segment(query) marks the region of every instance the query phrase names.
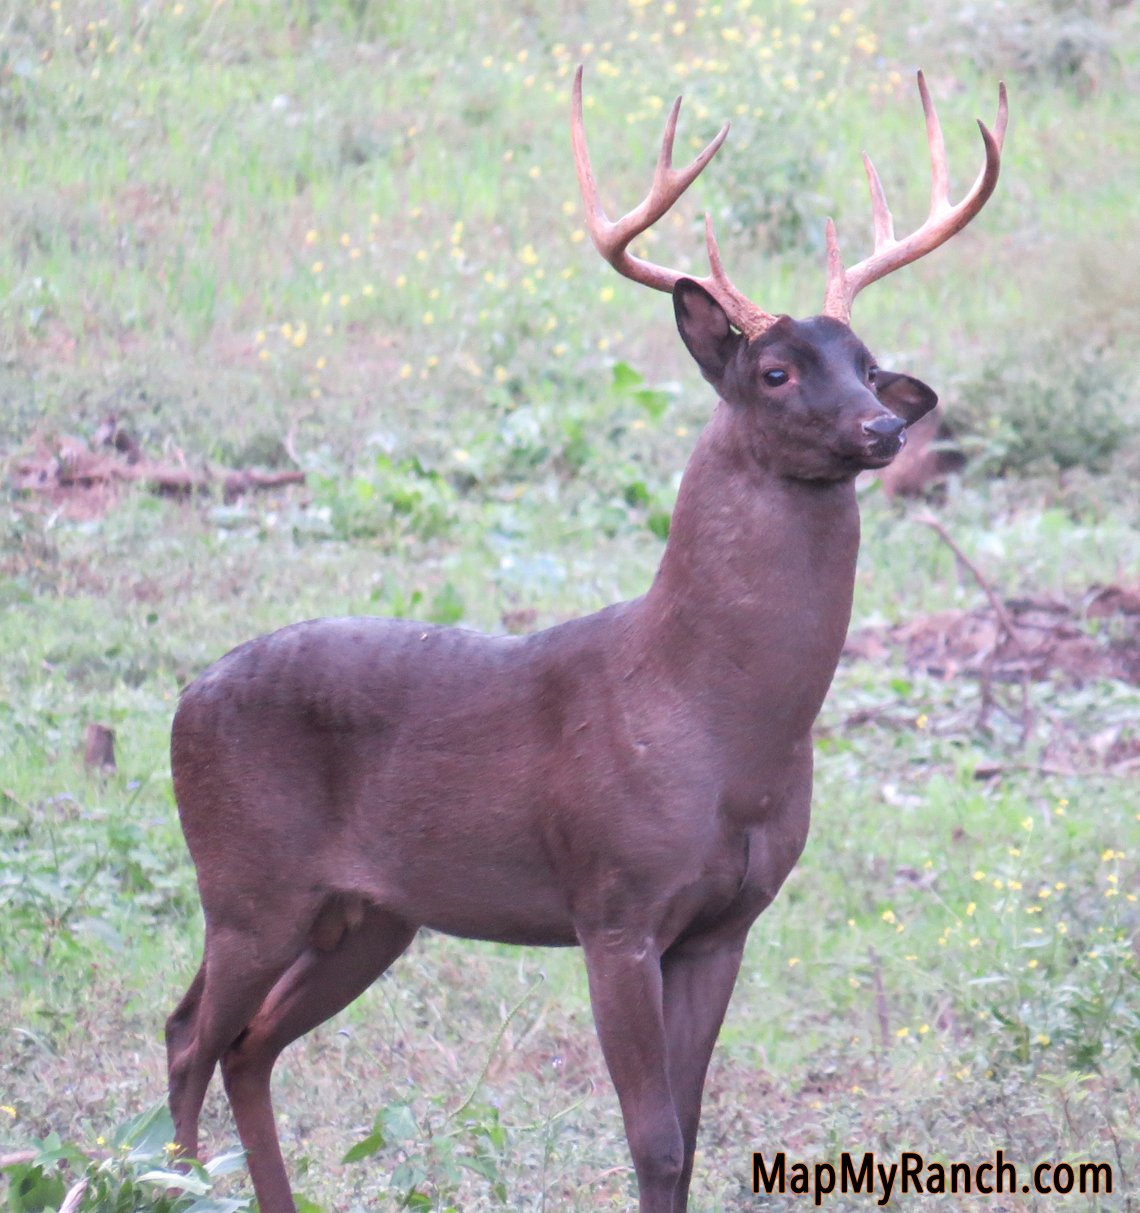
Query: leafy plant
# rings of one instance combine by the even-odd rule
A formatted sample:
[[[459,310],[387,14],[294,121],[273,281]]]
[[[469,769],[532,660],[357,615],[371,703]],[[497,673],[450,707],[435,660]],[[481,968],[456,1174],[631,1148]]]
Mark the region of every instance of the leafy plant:
[[[126,911],[135,925],[182,916],[189,907],[182,855],[165,853],[155,846],[154,832],[128,820],[106,820],[102,812],[88,812],[70,798],[59,799],[89,819],[86,831],[78,824],[50,820],[61,806],[41,807],[39,819],[16,817],[0,819],[0,908],[3,912],[4,930],[0,938],[27,933],[40,940],[40,964],[57,948],[73,948],[76,935],[99,938],[116,949],[123,945],[120,933]]]
[[[382,453],[376,456],[368,469],[348,477],[334,473],[313,473],[314,500],[305,525],[298,524],[298,533],[339,539],[382,538],[394,545],[402,536],[426,540],[444,535],[454,520],[455,490],[440,473],[425,468],[416,456],[398,461]]]
[[[627,363],[619,361],[614,365],[612,373],[612,385],[615,396],[632,400],[645,411],[652,420],[659,422],[675,394],[675,388],[651,387],[647,384],[644,376]]]
[[[510,1139],[495,1107],[470,1102],[462,1111],[462,1119],[445,1115],[439,1124],[418,1123],[409,1104],[395,1102],[380,1109],[369,1132],[344,1155],[345,1164],[384,1154],[391,1167],[388,1190],[396,1197],[400,1208],[448,1213],[461,1207],[456,1203],[462,1180],[471,1172],[483,1178],[494,1201],[504,1206],[508,1201],[505,1175],[510,1159]]]
[[[42,1213],[66,1206],[70,1213],[240,1213],[250,1208],[249,1200],[222,1197],[214,1191],[217,1180],[244,1169],[244,1154],[239,1150],[226,1152],[204,1163],[189,1161],[172,1167],[174,1130],[166,1104],[159,1104],[118,1126],[105,1153],[92,1153],[52,1135],[36,1144],[29,1155],[2,1167],[7,1179],[7,1208],[10,1213]]]
[[[975,376],[959,386],[960,408],[956,405],[953,416],[978,473],[989,476],[1024,472],[1044,464],[1062,471],[1079,467],[1098,473],[1107,470],[1113,457],[1131,431],[1134,406],[1130,396],[1130,378],[1123,365],[1107,355],[1075,352],[1063,343],[1026,348],[1014,359],[1003,353],[986,362]]]

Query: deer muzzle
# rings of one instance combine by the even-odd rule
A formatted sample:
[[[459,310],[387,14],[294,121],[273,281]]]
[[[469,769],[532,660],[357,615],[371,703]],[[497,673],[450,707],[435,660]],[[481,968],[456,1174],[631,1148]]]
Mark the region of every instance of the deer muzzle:
[[[868,447],[868,453],[875,462],[888,462],[896,456],[906,441],[906,422],[892,413],[884,413],[861,424],[863,432],[870,440]]]

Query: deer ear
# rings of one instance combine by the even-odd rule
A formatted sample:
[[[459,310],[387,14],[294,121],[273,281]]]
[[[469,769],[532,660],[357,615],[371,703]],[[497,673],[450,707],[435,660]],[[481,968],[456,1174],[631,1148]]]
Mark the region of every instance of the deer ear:
[[[875,390],[882,404],[910,426],[937,406],[938,398],[934,391],[916,378],[903,374],[879,371],[875,379]]]
[[[674,308],[679,332],[687,348],[698,364],[706,378],[715,383],[722,378],[733,354],[744,339],[741,335],[733,330],[724,309],[702,286],[690,279],[679,279],[673,289]]]

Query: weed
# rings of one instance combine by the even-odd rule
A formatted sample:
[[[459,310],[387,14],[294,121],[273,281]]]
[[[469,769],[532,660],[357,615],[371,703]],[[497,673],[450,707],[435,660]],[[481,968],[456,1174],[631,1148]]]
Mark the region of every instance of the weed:
[[[481,1177],[496,1204],[509,1205],[505,1168],[510,1165],[510,1139],[496,1108],[478,1104],[468,1104],[457,1124],[450,1116],[421,1127],[408,1104],[391,1104],[379,1110],[369,1134],[349,1150],[342,1161],[349,1163],[386,1155],[391,1169],[388,1188],[398,1208],[451,1212],[460,1208],[461,1182],[468,1173]]]
[[[1105,472],[1134,427],[1134,402],[1130,399],[1129,376],[1113,356],[1080,353],[1052,344],[1025,348],[1021,357],[1011,360],[1006,354],[983,365],[974,377],[960,385],[956,421],[960,416],[963,446],[972,459],[975,473],[984,477],[1022,473],[1045,467],[1065,471],[1080,467],[1092,472]]]
[[[119,1125],[108,1142],[100,1137],[91,1153],[54,1135],[34,1144],[25,1156],[2,1167],[8,1181],[7,1206],[13,1213],[45,1213],[65,1205],[76,1213],[219,1213],[242,1213],[250,1208],[249,1200],[224,1198],[214,1193],[215,1181],[245,1169],[241,1150],[216,1156],[206,1163],[190,1162],[173,1169],[173,1125],[165,1105],[158,1105]]]
[[[295,533],[300,537],[329,537],[339,539],[380,538],[392,548],[407,540],[431,541],[447,534],[454,522],[455,492],[440,473],[426,470],[417,458],[397,462],[381,453],[375,457],[367,473],[357,472],[344,484],[340,475],[314,473],[312,479],[314,487],[313,503],[306,513],[304,523],[295,523]]]

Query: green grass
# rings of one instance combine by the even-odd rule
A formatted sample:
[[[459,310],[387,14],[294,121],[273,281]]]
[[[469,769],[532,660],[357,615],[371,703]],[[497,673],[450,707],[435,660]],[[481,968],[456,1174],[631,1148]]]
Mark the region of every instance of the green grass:
[[[999,75],[1009,83],[1012,117],[1000,188],[983,215],[952,247],[859,297],[854,324],[883,361],[934,384],[973,461],[932,508],[866,491],[856,626],[984,604],[978,585],[916,514],[930,508],[1002,595],[1078,601],[1094,585],[1138,581],[1140,382],[1134,365],[1137,17],[1131,8],[1016,0],[996,19],[974,7],[821,3],[560,5],[198,2],[12,3],[0,27],[0,122],[8,186],[0,200],[0,451],[6,465],[115,416],[153,458],[306,469],[307,486],[255,498],[176,501],[125,488],[106,511],[5,490],[0,535],[0,1155],[57,1136],[101,1160],[119,1127],[164,1096],[161,1024],[197,966],[201,930],[192,870],[176,825],[166,744],[178,689],[233,644],[298,618],[339,613],[401,614],[493,630],[549,624],[643,591],[655,569],[680,470],[713,401],[673,332],[668,301],[615,279],[584,239],[567,139],[570,74],[585,61],[590,146],[607,205],[630,207],[646,190],[666,105],[684,91],[678,159],[732,120],[728,145],[652,242],[652,256],[702,274],[701,214],[711,211],[734,279],[768,309],[805,315],[821,306],[823,219],[834,215],[849,261],[865,255],[869,215],[858,151],[875,156],[901,230],[922,220],[928,185],[913,65],[925,67],[942,116],[958,192],[981,158],[974,116],[992,121]],[[884,1159],[915,1149],[930,1159],[1107,1160],[1116,1170],[1112,1197],[1010,1196],[1009,1208],[1131,1209],[1140,1172],[1136,939],[1140,824],[1131,773],[1105,769],[1104,752],[1136,744],[1140,691],[1124,682],[1035,684],[1024,742],[1015,703],[983,724],[977,681],[934,678],[891,661],[843,664],[819,725],[814,829],[803,860],[755,931],[710,1078],[692,1207],[704,1210],[792,1207],[750,1194],[753,1148],[813,1161],[873,1148]],[[425,938],[358,1004],[286,1052],[276,1073],[277,1112],[295,1186],[323,1208],[392,1207],[414,1189],[424,1208],[624,1209],[633,1189],[618,1111],[594,1038],[579,955]],[[82,732],[93,721],[116,729],[119,773],[101,782],[82,769]],[[104,1181],[126,1191],[162,1151],[108,1164]],[[228,1111],[214,1089],[204,1123],[212,1148],[233,1144]],[[69,1171],[26,1207],[54,1207],[83,1166],[72,1152]],[[907,1207],[957,1208],[933,1195]]]

